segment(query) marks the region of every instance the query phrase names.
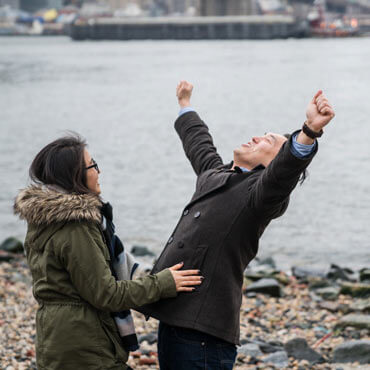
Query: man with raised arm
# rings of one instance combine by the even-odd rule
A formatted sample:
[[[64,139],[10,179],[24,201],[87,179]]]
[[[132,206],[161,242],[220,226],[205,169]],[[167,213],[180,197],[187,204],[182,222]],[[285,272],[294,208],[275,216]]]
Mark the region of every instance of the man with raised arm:
[[[319,148],[316,138],[321,136],[324,128],[334,116],[334,111],[322,91],[318,91],[307,107],[306,120],[302,128],[294,132],[288,139],[280,134],[268,133],[263,136],[257,136],[234,150],[234,161],[225,165],[217,152],[207,126],[190,106],[193,85],[183,80],[177,87],[177,95],[181,110],[175,125],[186,154],[197,176],[196,190],[191,200],[185,207],[178,223],[153,269],[154,274],[183,260],[185,268],[199,268],[205,281],[191,293],[186,293],[144,307],[140,311],[159,320],[158,346],[159,362],[162,370],[223,369],[232,369],[236,356],[236,346],[239,342],[239,318],[242,295],[243,273],[248,264],[257,255],[259,239],[270,221],[284,214],[287,208],[290,194]]]

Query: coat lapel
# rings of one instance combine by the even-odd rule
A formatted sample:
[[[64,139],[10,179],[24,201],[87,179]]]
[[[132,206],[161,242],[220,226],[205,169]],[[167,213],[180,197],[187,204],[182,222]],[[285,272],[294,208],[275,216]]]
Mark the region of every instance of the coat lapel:
[[[198,191],[197,189],[191,201],[187,204],[185,208],[190,206],[201,199],[210,194],[218,190],[226,185],[233,172],[229,171],[225,172],[222,168],[222,170],[217,170],[208,177],[205,184],[206,186]]]

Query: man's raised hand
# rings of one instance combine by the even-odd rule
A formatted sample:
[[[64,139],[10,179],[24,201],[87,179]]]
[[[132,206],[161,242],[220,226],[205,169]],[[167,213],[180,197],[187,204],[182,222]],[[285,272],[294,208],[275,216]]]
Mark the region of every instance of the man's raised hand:
[[[312,130],[316,132],[320,132],[320,130],[324,128],[334,117],[335,113],[330,103],[321,90],[319,90],[315,95],[309,104],[306,111],[307,120],[306,125]]]
[[[192,84],[186,81],[179,81],[181,82],[177,85],[176,94],[180,107],[183,108],[190,106],[190,101],[192,93],[193,88]]]

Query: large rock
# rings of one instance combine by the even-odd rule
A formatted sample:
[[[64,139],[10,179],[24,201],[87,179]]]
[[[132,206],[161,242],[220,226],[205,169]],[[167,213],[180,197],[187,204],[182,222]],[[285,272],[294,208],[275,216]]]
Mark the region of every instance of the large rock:
[[[289,285],[291,283],[291,279],[285,272],[281,271],[279,272],[274,274],[273,277],[275,279],[281,284],[285,285]]]
[[[247,340],[248,343],[252,343],[258,345],[260,349],[263,353],[273,353],[277,352],[285,350],[284,349],[282,343],[278,342],[264,342],[260,340]]]
[[[353,301],[349,307],[349,310],[353,312],[357,312],[370,313],[370,298],[366,299],[361,299]]]
[[[321,288],[316,290],[315,293],[324,299],[333,301],[337,299],[339,294],[340,289],[335,287],[324,287],[326,288]]]
[[[284,351],[279,351],[270,355],[263,359],[263,362],[268,363],[270,363],[274,365],[274,367],[279,368],[287,368],[289,364],[289,361],[287,353]]]
[[[266,278],[262,279],[247,286],[246,291],[247,294],[253,292],[258,293],[267,294],[274,297],[281,297],[281,289],[279,283],[274,279]]]
[[[259,265],[267,265],[274,269],[276,269],[276,264],[275,260],[271,257],[265,257],[267,258],[258,259],[256,258],[257,261]]]
[[[320,308],[325,309],[331,312],[335,312],[339,311],[339,303],[335,302],[331,302],[323,301],[325,302],[320,302],[319,305]]]
[[[354,341],[346,342],[342,344],[335,348],[333,356],[333,363],[341,363],[358,362],[361,364],[366,364],[370,363],[370,340],[356,340]]]
[[[0,250],[0,263],[3,262],[9,262],[14,259],[14,255],[12,253],[6,252],[2,250]]]
[[[286,343],[284,347],[289,357],[293,357],[299,360],[306,360],[312,363],[317,363],[325,361],[322,356],[311,348],[308,345],[304,338],[294,338]]]
[[[311,290],[317,289],[324,288],[332,286],[330,281],[329,280],[325,278],[315,277],[311,277],[307,279],[307,280],[309,284],[309,289],[313,289]]]
[[[354,278],[350,275],[354,275],[354,271],[348,268],[342,268],[338,265],[332,264],[327,274],[327,278],[332,279],[330,280],[335,280],[354,281]]]
[[[370,281],[370,270],[369,268],[365,268],[361,270],[360,271],[360,281]]]
[[[310,268],[300,267],[294,267],[293,265],[292,270],[292,275],[299,279],[306,279],[312,277],[325,278],[327,274],[327,270]]]
[[[135,256],[137,257],[141,257],[146,256],[155,257],[156,255],[150,250],[145,246],[133,246],[131,249],[130,253]]]
[[[325,309],[331,312],[337,312],[348,313],[354,310],[351,310],[349,305],[347,304],[341,304],[337,302],[323,301],[324,302],[319,302],[319,307],[323,309]]]
[[[245,270],[244,275],[248,279],[253,281],[257,281],[263,278],[272,278],[276,271],[268,266],[257,266],[256,268],[250,269]]]
[[[263,354],[258,345],[253,343],[249,343],[243,345],[238,348],[237,352],[246,356],[254,357],[254,358],[262,356]]]
[[[13,253],[22,253],[23,251],[23,246],[22,242],[17,239],[13,237],[9,237],[2,242],[0,246],[0,250],[2,250]]]
[[[247,270],[249,271],[245,271],[244,275],[247,279],[252,281],[252,282],[260,280],[264,278],[273,278],[274,270],[259,271],[253,270]]]
[[[370,315],[358,314],[349,314],[344,316],[337,322],[336,327],[345,327],[349,326],[354,327],[360,329],[370,329]]]
[[[249,269],[245,270],[244,275],[247,279],[253,281],[257,281],[264,278],[268,278],[277,280],[280,284],[287,285],[291,282],[289,278],[284,272],[275,270],[266,265],[262,265],[264,266],[257,266],[257,268]]]
[[[342,284],[340,291],[341,294],[345,294],[350,295],[354,297],[366,297],[370,296],[370,284],[362,283],[352,283],[346,282]]]
[[[138,339],[139,343],[146,341],[150,344],[153,344],[157,342],[158,338],[158,337],[157,333],[153,332],[153,333],[144,334],[139,336]]]

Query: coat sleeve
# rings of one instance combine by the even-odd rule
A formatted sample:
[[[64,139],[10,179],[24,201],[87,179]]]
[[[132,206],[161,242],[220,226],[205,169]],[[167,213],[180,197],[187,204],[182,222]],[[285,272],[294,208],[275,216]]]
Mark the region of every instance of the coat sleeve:
[[[296,186],[302,173],[311,162],[318,149],[318,144],[313,153],[302,159],[295,156],[291,153],[292,138],[298,131],[291,135],[290,139],[286,142],[272,162],[262,172],[253,183],[249,190],[250,197],[249,198],[250,203],[249,206],[253,208],[257,214],[264,218],[271,219],[278,217],[284,212],[288,204],[290,194]]]
[[[174,297],[177,295],[175,282],[170,271],[167,269],[155,275],[151,275],[135,280],[130,280],[116,281],[112,274],[107,260],[103,253],[103,248],[106,248],[102,238],[98,229],[95,225],[91,226],[80,224],[73,224],[68,226],[68,238],[60,248],[60,258],[66,269],[69,273],[71,280],[81,297],[100,310],[116,312],[137,307],[154,302],[162,298]]]
[[[175,123],[175,128],[181,139],[185,153],[191,164],[196,174],[199,175],[206,170],[218,167],[223,165],[222,159],[217,152],[207,126],[200,118],[196,112],[188,112],[178,118]]]

